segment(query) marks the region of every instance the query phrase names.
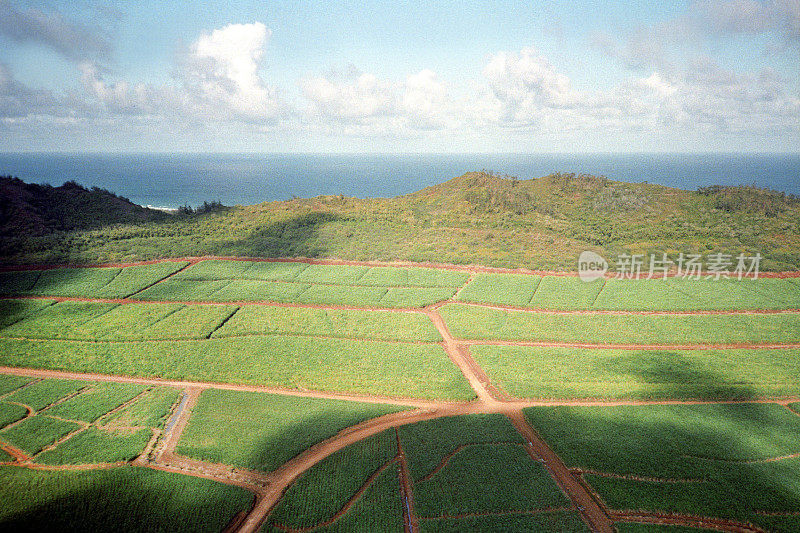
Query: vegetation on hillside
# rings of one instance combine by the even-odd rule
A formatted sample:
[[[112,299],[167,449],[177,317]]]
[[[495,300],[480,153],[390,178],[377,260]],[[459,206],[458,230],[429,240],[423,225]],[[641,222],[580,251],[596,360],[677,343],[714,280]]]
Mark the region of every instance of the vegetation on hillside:
[[[331,257],[364,260],[403,260],[549,269],[575,270],[579,252],[591,248],[613,263],[621,253],[688,254],[762,254],[761,270],[800,269],[800,200],[790,195],[751,187],[708,187],[692,192],[645,183],[626,183],[595,176],[558,173],[537,179],[521,180],[485,172],[473,172],[402,197],[361,200],[342,196],[324,196],[225,208],[219,206],[175,215],[147,211],[138,218],[86,215],[87,211],[72,210],[95,222],[90,225],[73,222],[37,226],[19,219],[29,213],[13,214],[15,231],[0,231],[0,261],[7,264],[105,262],[202,255]],[[68,185],[51,188],[51,192],[71,190]]]

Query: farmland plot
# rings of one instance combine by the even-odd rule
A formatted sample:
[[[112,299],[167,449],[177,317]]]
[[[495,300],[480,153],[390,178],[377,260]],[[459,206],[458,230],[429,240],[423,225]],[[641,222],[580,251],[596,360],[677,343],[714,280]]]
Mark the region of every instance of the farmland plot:
[[[461,339],[502,340],[611,344],[760,344],[800,342],[800,314],[791,312],[767,314],[669,314],[659,315],[573,314],[500,310],[454,304],[448,304],[441,309],[441,313],[450,326],[453,335]]]
[[[339,451],[310,468],[290,487],[269,517],[263,531],[279,531],[278,527],[301,528],[321,527],[323,531],[329,526],[345,531],[403,531],[403,518],[398,477],[396,437],[394,430],[388,430]],[[348,505],[363,487],[366,491],[354,501],[355,505]]]
[[[690,405],[686,406],[570,407],[525,409],[532,424],[569,466],[584,474],[585,478],[612,509],[639,509],[648,511],[716,517],[758,524],[766,518],[762,513],[784,513],[786,518],[800,510],[800,442],[796,439],[800,426],[800,418],[781,406],[773,404]],[[572,431],[573,427],[582,427],[580,432]]]
[[[140,468],[125,467],[106,470],[46,472],[11,466],[0,467],[0,529],[11,531],[68,531],[72,532],[95,531],[142,532],[150,531],[193,532],[217,532],[223,529],[235,514],[248,508],[252,502],[252,495],[246,490],[204,479]]]
[[[177,452],[194,458],[259,470],[271,471],[311,446],[334,435],[344,429],[369,419],[407,409],[402,406],[373,404],[233,391],[207,390],[201,395],[178,445]]]

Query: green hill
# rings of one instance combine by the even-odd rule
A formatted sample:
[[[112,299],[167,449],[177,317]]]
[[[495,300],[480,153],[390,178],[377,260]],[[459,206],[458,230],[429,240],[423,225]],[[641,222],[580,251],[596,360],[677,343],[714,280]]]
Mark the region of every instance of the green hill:
[[[358,199],[340,196],[322,196],[177,215],[154,214],[130,207],[103,218],[97,217],[95,227],[47,225],[45,231],[23,231],[24,235],[1,234],[3,263],[126,261],[178,256],[225,255],[260,257],[296,256],[389,261],[395,260],[574,270],[579,253],[589,248],[612,260],[620,253],[698,253],[763,254],[762,270],[800,270],[800,201],[790,195],[752,187],[708,187],[693,192],[644,183],[624,183],[590,175],[556,174],[528,181],[482,172],[473,172],[405,196],[380,199]]]

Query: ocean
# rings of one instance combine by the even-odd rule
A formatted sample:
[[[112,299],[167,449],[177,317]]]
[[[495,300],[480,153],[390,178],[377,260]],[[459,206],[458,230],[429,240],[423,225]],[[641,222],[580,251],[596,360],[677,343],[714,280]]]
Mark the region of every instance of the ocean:
[[[247,205],[273,200],[334,194],[363,198],[396,196],[413,192],[474,170],[490,170],[524,179],[540,177],[556,171],[604,175],[613,180],[654,183],[690,190],[713,184],[730,185],[751,184],[800,195],[800,154],[426,154],[355,154],[351,155],[309,154],[54,154],[48,153],[24,154],[0,153],[0,175],[13,175],[27,182],[59,185],[69,180],[110,190],[141,205],[171,208],[217,200],[226,205]]]

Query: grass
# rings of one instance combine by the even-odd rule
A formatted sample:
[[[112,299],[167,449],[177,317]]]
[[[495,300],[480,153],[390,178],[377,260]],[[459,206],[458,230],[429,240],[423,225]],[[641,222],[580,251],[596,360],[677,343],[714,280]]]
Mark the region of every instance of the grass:
[[[265,306],[248,306],[243,308],[227,322],[223,328],[214,333],[214,337],[275,334],[290,334],[328,336],[344,338],[362,338],[386,340],[399,340],[437,342],[442,340],[440,335],[430,320],[425,315],[382,311],[352,311],[273,307]]]
[[[95,385],[90,389],[59,404],[47,410],[47,415],[90,423],[95,421],[110,411],[130,400],[147,389],[147,386],[137,384],[101,382]]]
[[[35,411],[41,410],[55,402],[86,387],[91,386],[92,383],[80,381],[64,380],[44,380],[32,384],[13,393],[5,398],[6,401],[18,402],[29,406]]]
[[[494,442],[509,442],[523,444],[524,440],[504,416],[498,415],[475,414],[455,417],[445,417],[404,426],[397,428],[406,454],[412,479],[416,481],[431,473],[442,461],[449,454],[459,446],[466,444],[486,444]]]
[[[20,376],[8,375],[0,374],[0,395],[5,395],[33,381],[34,379]]]
[[[79,464],[114,463],[133,460],[142,453],[152,435],[150,429],[128,430],[108,430],[95,427],[91,427],[77,434],[55,448],[44,452],[35,458],[37,463],[52,465]]]
[[[623,310],[720,310],[747,309],[792,309],[800,307],[800,287],[788,279],[763,278],[754,280],[750,279],[722,279],[718,280],[671,278],[667,280],[608,280],[592,307],[598,309]]]
[[[415,345],[377,341],[272,336],[180,341],[166,341],[147,345],[137,342],[102,343],[49,340],[22,340],[0,339],[0,365],[17,366],[171,379],[236,383],[384,395],[398,397],[462,400],[474,398],[474,393],[463,376],[438,345]]]
[[[189,532],[214,532],[222,530],[236,513],[248,509],[252,501],[252,495],[243,489],[199,478],[140,468],[126,467],[107,470],[46,472],[14,467],[1,467],[0,472],[0,528],[9,531],[29,532],[42,531],[108,531],[131,532],[160,531]]]
[[[34,455],[66,435],[80,428],[80,423],[59,420],[43,415],[28,418],[10,428],[0,431],[0,439],[17,448],[22,450],[30,455]]]
[[[472,513],[522,511],[567,505],[568,501],[541,465],[533,461],[524,449],[524,441],[507,419],[501,415],[467,415],[455,417],[447,417],[400,427],[398,431],[408,462],[410,474],[414,481],[415,512],[423,519]]]
[[[51,339],[102,340],[133,340],[198,339],[205,338],[218,328],[227,317],[236,310],[236,306],[187,306],[180,304],[118,304],[79,302],[62,302],[51,306],[0,331],[0,335],[8,337]]]
[[[745,399],[759,397],[793,397],[800,394],[800,350],[785,349],[737,350],[640,350],[491,346],[473,346],[469,348],[476,361],[488,374],[493,383],[498,384],[512,396],[524,398],[625,398],[648,399],[688,398],[723,399]]]
[[[488,303],[524,307],[529,305],[542,278],[539,276],[507,274],[478,274],[459,294],[459,300],[469,302]]]
[[[487,340],[508,340],[614,344],[760,344],[800,342],[800,313],[712,315],[620,315],[606,314],[592,315],[500,310],[455,304],[449,304],[440,309],[455,338]]]
[[[420,530],[424,533],[460,533],[466,531],[478,532],[483,531],[492,532],[496,531],[513,532],[517,531],[557,533],[583,533],[589,531],[577,512],[565,511],[552,511],[550,512],[538,512],[528,515],[520,514],[493,516],[478,516],[462,518],[447,518],[423,519],[420,523]],[[669,530],[663,533],[673,533]],[[678,531],[674,533],[682,533]]]
[[[0,273],[0,294],[106,298],[125,298],[166,277],[184,267],[188,263],[177,261],[167,261],[148,265],[139,265],[122,268],[109,267],[95,268],[60,268],[49,270],[24,272],[8,272]]]
[[[558,277],[554,276],[545,276],[540,282],[529,304],[529,307],[545,309],[585,309],[590,307],[602,290],[605,280],[601,279],[590,282],[584,282],[577,277],[569,276]]]
[[[280,282],[256,280],[196,280],[180,278],[167,280],[152,287],[135,296],[136,299],[155,301],[244,302],[255,301],[325,305],[340,305],[358,307],[411,308],[424,306],[448,299],[454,295],[456,288],[448,288],[361,286],[317,284],[306,282]]]
[[[287,489],[283,497],[268,518],[266,530],[277,524],[294,528],[312,527],[332,518],[381,466],[392,459],[397,452],[395,430],[387,431],[360,441],[337,452],[315,465],[301,475],[295,483]],[[376,486],[384,489],[379,497],[383,505],[363,511],[371,511],[379,515],[371,517],[373,522],[395,525],[388,530],[402,530],[402,514],[400,496],[397,483],[382,482]],[[390,466],[382,473],[387,477],[392,476],[397,477],[397,466]]]
[[[54,301],[48,300],[0,300],[0,329],[4,328],[48,307],[54,303]]]
[[[210,389],[202,393],[178,444],[177,453],[204,460],[270,472],[311,446],[332,436],[346,428],[375,417],[404,410],[407,407],[353,402]]]
[[[711,404],[701,405],[528,408],[525,413],[533,426],[569,466],[616,474],[642,476],[674,481],[619,479],[587,474],[586,479],[612,509],[638,509],[730,518],[757,523],[761,518],[756,512],[800,512],[800,458],[764,461],[797,453],[800,449],[796,435],[800,429],[800,418],[777,404]]]
[[[569,506],[569,500],[561,491],[541,464],[533,461],[521,444],[483,444],[464,448],[453,456],[441,470],[428,480],[417,480],[414,485],[414,498],[416,511],[420,517],[454,516],[463,514],[489,512],[507,512]]]
[[[27,410],[24,408],[18,405],[0,402],[0,429],[27,416]]]
[[[547,309],[577,310],[582,309],[647,311],[652,310],[724,310],[747,309],[794,309],[800,307],[800,287],[791,279],[762,278],[758,279],[692,279],[682,278],[630,280],[607,279],[587,283],[574,276],[537,276],[506,274],[480,274],[460,292],[459,301]]]
[[[101,424],[112,427],[119,426],[137,426],[156,427],[161,426],[166,419],[172,406],[177,400],[180,393],[177,389],[166,387],[156,387],[137,399],[132,403],[110,415],[102,417]]]

